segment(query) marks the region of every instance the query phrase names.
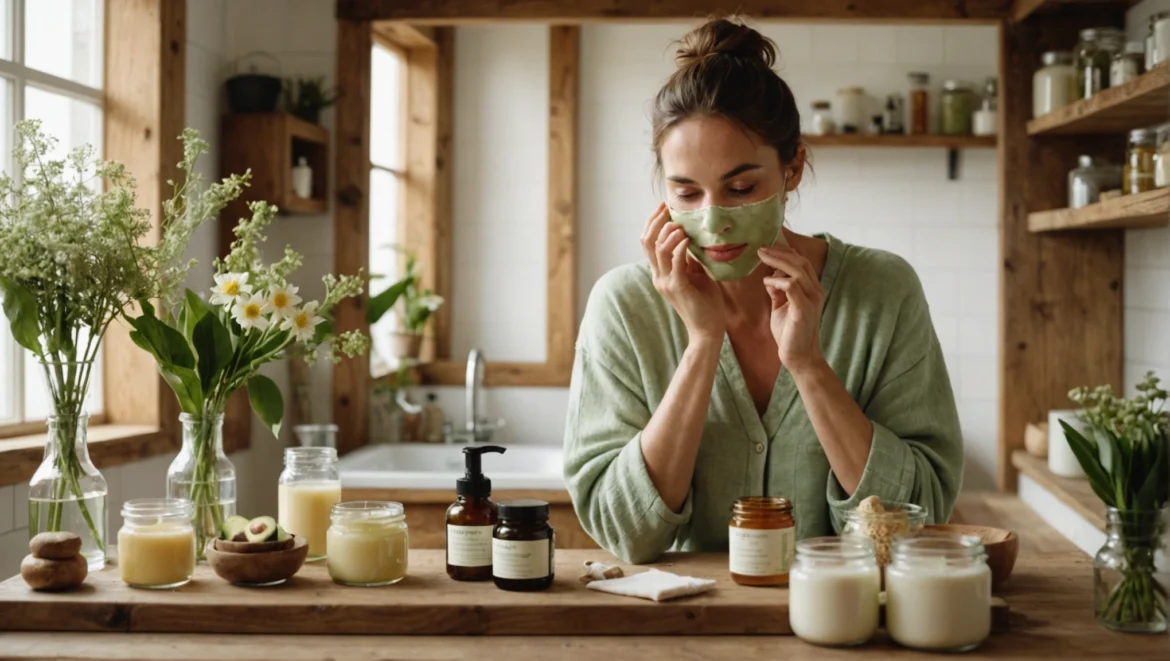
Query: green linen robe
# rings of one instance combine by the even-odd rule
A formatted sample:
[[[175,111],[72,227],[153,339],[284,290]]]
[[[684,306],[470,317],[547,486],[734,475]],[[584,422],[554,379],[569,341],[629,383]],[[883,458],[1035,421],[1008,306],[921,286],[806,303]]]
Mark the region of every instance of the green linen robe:
[[[821,281],[826,294],[819,341],[826,360],[875,427],[870,452],[858,489],[849,497],[833,474],[790,373],[782,367],[763,417],[757,412],[729,340],[724,338],[689,495],[679,513],[667,507],[651,482],[640,447],[641,433],[663,398],[688,342],[683,320],[653,286],[648,264],[623,265],[601,277],[591,292],[577,342],[565,436],[564,472],[567,486],[584,529],[602,546],[632,564],[650,562],[666,551],[726,551],[730,510],[736,498],[754,495],[783,496],[793,501],[798,539],[840,532],[834,506],[852,506],[867,495],[925,506],[931,523],[947,521],[961,486],[963,445],[953,391],[920,282],[911,265],[892,253],[850,245],[825,234],[829,249]]]

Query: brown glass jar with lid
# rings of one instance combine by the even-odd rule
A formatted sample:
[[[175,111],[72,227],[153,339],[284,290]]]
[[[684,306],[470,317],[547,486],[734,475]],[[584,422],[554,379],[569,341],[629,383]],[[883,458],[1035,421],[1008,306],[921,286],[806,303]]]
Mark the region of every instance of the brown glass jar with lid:
[[[499,522],[494,529],[492,552],[492,572],[494,583],[498,588],[511,591],[537,591],[547,589],[553,582],[555,571],[554,553],[555,543],[555,531],[549,523],[549,505],[546,501],[534,499],[517,499],[498,503]]]
[[[752,496],[738,499],[733,506],[733,515],[729,525],[729,567],[732,579],[740,585],[753,586],[783,586],[788,584],[790,568],[795,556],[795,521],[792,514],[792,503],[788,499],[780,497]]]

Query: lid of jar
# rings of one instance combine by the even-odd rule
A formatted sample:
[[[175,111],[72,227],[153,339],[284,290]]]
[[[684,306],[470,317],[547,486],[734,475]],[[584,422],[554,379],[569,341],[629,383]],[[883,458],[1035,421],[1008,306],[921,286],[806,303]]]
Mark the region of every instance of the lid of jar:
[[[969,85],[965,82],[954,80],[946,80],[943,85],[944,90],[949,91],[969,90]]]
[[[1153,14],[1149,17],[1149,22],[1152,27],[1156,23],[1161,20],[1170,18],[1170,10],[1163,10],[1165,11],[1160,11]]]
[[[1089,28],[1081,30],[1080,37],[1082,41],[1105,40],[1124,40],[1124,32],[1118,28],[1108,27],[1099,27],[1097,28]]]
[[[910,81],[919,84],[927,84],[929,81],[929,74],[922,72],[911,72],[907,74]]]
[[[830,102],[825,100],[816,100],[818,101],[813,101],[811,105],[813,109],[818,109],[822,110],[831,108]]]
[[[841,88],[837,89],[837,94],[863,94],[864,92],[863,88],[859,86],[850,86]]]
[[[334,504],[331,509],[331,519],[335,522],[355,522],[368,521],[372,523],[394,523],[404,519],[405,513],[403,504],[390,501],[349,501]]]
[[[1073,54],[1069,51],[1049,51],[1042,54],[1042,61],[1043,65],[1048,66],[1059,64],[1071,64],[1073,61]]]
[[[533,523],[548,521],[549,515],[549,502],[537,499],[514,499],[498,503],[498,513],[501,520],[506,519],[522,522]]]
[[[1090,155],[1080,155],[1078,158],[1078,167],[1085,168],[1092,167],[1094,163],[1094,158]]]
[[[1129,142],[1146,142],[1154,140],[1156,133],[1154,129],[1150,128],[1141,128],[1130,131],[1129,136]]]
[[[738,513],[749,512],[791,512],[793,508],[793,504],[789,499],[782,497],[756,496],[738,498],[733,505],[733,511]]]

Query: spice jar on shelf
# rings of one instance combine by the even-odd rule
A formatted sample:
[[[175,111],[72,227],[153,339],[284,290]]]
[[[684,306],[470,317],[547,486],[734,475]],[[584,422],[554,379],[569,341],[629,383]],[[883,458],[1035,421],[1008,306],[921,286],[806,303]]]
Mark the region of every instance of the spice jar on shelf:
[[[788,584],[790,569],[795,556],[795,521],[792,515],[792,502],[785,498],[757,496],[738,498],[733,507],[733,515],[729,525],[729,568],[733,581],[740,585],[757,586],[780,586]]]
[[[1161,126],[1158,133],[1155,156],[1155,188],[1161,188],[1170,186],[1170,124]]]
[[[940,134],[957,136],[972,135],[971,90],[966,84],[955,80],[948,80],[944,84],[940,100]]]
[[[907,107],[908,118],[906,123],[908,134],[926,134],[929,130],[929,77],[928,73],[914,72],[908,74],[910,84],[909,103]]]
[[[1088,98],[1110,86],[1110,72],[1113,56],[1123,51],[1124,41],[1124,32],[1115,28],[1087,28],[1080,32],[1080,40],[1076,47],[1074,64],[1078,96],[1080,99]]]
[[[825,100],[817,100],[812,103],[813,114],[812,115],[808,132],[811,135],[828,135],[833,134],[836,130],[836,125],[832,114],[830,102]]]
[[[885,108],[883,115],[883,126],[885,133],[892,134],[903,134],[905,131],[903,119],[905,115],[904,100],[900,94],[892,94],[887,97]]]
[[[1136,78],[1144,71],[1144,59],[1145,51],[1143,42],[1127,42],[1123,51],[1114,55],[1111,62],[1109,83],[1111,87],[1118,86]]]
[[[1042,55],[1042,67],[1033,75],[1033,117],[1039,117],[1071,103],[1078,98],[1076,84],[1076,78],[1072,53],[1067,51],[1049,51]]]
[[[860,133],[863,125],[864,90],[860,87],[844,87],[837,91],[836,122],[838,129],[841,133]]]
[[[1156,135],[1153,129],[1137,129],[1130,132],[1126,158],[1123,168],[1122,192],[1126,195],[1131,195],[1153,190],[1155,186],[1154,160]]]
[[[973,134],[979,136],[993,136],[997,134],[998,124],[997,110],[998,100],[997,79],[993,77],[987,79],[982,96],[980,108],[974,112],[972,120],[973,128]]]
[[[1122,168],[1117,165],[1107,163],[1088,155],[1083,155],[1078,158],[1078,166],[1069,172],[1068,206],[1075,209],[1080,208],[1099,202],[1102,191],[1120,188],[1122,181]]]
[[[1150,16],[1148,34],[1146,38],[1146,70],[1152,69],[1159,64],[1170,59],[1170,11],[1161,11]]]

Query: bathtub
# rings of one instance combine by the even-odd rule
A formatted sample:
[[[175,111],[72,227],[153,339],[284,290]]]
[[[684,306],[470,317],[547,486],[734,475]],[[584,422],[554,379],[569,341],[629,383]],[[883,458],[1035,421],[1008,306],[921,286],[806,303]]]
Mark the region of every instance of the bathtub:
[[[347,454],[339,460],[343,489],[400,489],[453,490],[457,479],[464,475],[464,457],[461,445],[407,443],[369,446]],[[491,479],[494,490],[561,490],[565,488],[562,471],[562,448],[558,446],[524,445],[510,445],[504,454],[485,453],[482,460],[484,474]]]

